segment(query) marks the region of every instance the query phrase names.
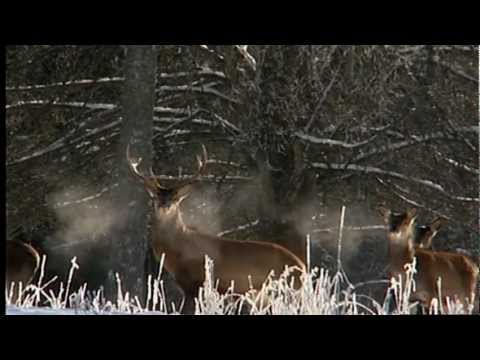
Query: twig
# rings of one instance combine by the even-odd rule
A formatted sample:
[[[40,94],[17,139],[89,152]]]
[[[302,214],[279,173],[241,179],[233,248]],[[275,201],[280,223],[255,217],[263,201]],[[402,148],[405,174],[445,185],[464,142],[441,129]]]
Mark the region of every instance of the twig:
[[[345,206],[342,206],[341,216],[340,220],[339,235],[338,239],[337,256],[337,272],[339,272],[341,268],[341,252],[342,246],[341,246],[343,234],[344,221],[345,213]]]

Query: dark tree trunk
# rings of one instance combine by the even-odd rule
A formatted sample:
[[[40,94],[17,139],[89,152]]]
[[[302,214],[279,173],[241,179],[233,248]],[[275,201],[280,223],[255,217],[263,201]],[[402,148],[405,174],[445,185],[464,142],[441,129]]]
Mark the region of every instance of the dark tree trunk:
[[[155,95],[155,84],[156,54],[154,46],[128,46],[126,50],[125,67],[125,82],[122,102],[123,114],[123,124],[118,155],[118,163],[119,167],[115,177],[119,184],[115,193],[114,202],[118,209],[122,209],[122,220],[114,230],[111,240],[111,247],[109,281],[109,288],[107,292],[115,298],[116,294],[111,291],[116,289],[115,280],[115,273],[119,273],[123,293],[129,291],[131,299],[136,295],[143,304],[145,298],[145,263],[148,244],[147,237],[147,228],[149,216],[149,205],[147,196],[142,186],[131,177],[128,169],[126,157],[126,146],[130,144],[132,156],[142,158],[142,167],[147,169],[151,166],[152,158],[152,145],[153,110]]]

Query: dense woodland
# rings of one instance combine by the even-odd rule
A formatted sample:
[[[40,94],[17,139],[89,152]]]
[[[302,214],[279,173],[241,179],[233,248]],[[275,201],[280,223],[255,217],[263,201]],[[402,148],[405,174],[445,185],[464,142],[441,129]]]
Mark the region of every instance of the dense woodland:
[[[138,294],[145,290],[146,275],[159,270],[149,247],[151,209],[146,194],[128,177],[124,148],[133,138],[144,161],[167,185],[188,177],[196,171],[196,158],[204,144],[208,152],[208,173],[202,177],[182,207],[187,223],[204,232],[240,240],[251,239],[276,242],[304,257],[306,236],[311,235],[311,264],[335,271],[337,266],[337,241],[341,207],[346,206],[341,262],[352,283],[385,279],[386,230],[375,209],[379,203],[395,209],[418,208],[418,223],[427,224],[439,215],[449,219],[435,238],[432,248],[480,255],[478,206],[479,200],[478,46],[451,45],[361,46],[305,45],[253,45],[63,46],[7,46],[6,58],[7,238],[22,238],[47,255],[47,276],[66,278],[72,256],[76,256],[79,268],[74,280],[75,287],[87,282],[91,288],[112,288],[118,271],[127,287]],[[179,292],[169,274],[164,274],[169,294],[175,299]],[[381,296],[382,286],[368,285],[361,290],[376,297]]]

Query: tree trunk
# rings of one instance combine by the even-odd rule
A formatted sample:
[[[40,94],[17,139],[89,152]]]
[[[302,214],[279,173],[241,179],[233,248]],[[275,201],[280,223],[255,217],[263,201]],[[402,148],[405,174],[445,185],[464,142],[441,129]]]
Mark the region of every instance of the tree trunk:
[[[124,69],[125,73],[125,82],[122,102],[123,114],[123,123],[118,155],[118,169],[114,177],[118,185],[114,200],[117,209],[121,209],[122,219],[114,230],[111,240],[111,247],[108,295],[112,295],[115,300],[116,294],[112,290],[116,289],[115,278],[116,272],[120,276],[123,293],[130,292],[130,299],[137,295],[142,304],[145,299],[145,265],[147,246],[147,228],[149,216],[149,205],[147,196],[142,186],[130,176],[126,158],[126,146],[130,144],[132,156],[142,158],[142,167],[148,169],[152,162],[152,141],[153,110],[155,95],[156,52],[153,45],[147,46],[127,46]]]

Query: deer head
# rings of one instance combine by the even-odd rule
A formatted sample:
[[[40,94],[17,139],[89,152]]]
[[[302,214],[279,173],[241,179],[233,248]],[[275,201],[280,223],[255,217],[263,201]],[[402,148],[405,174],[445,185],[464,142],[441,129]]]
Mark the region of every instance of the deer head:
[[[433,238],[435,237],[438,231],[447,221],[447,219],[442,217],[438,217],[429,225],[417,225],[415,228],[415,236],[414,234],[415,243],[421,248],[431,248]]]
[[[139,170],[139,166],[143,158],[133,159],[130,152],[130,145],[128,145],[126,157],[131,172],[144,186],[147,193],[152,200],[156,213],[161,215],[176,214],[179,206],[184,199],[190,194],[192,188],[192,184],[198,180],[204,173],[206,169],[207,159],[207,152],[204,146],[202,144],[202,157],[197,156],[198,170],[196,174],[190,179],[180,182],[174,187],[167,188],[161,185],[150,167],[148,176],[144,174]]]
[[[460,300],[465,306],[474,301],[475,295],[476,279],[479,273],[478,266],[464,255],[454,253],[434,251],[424,248],[430,246],[432,239],[440,227],[446,220],[442,218],[435,219],[429,226],[421,227],[415,227],[415,221],[416,209],[409,209],[402,213],[394,213],[390,210],[379,206],[378,211],[388,226],[389,252],[388,262],[389,266],[389,277],[396,276],[405,272],[404,264],[413,262],[414,256],[417,260],[416,287],[410,299],[412,301],[418,301],[425,307],[430,306],[432,299],[441,297],[445,306],[447,298]],[[440,294],[438,287],[438,278],[441,278],[442,289]],[[421,241],[422,246],[414,246],[413,240]]]
[[[391,210],[386,208],[382,206],[378,206],[377,210],[379,214],[383,219],[388,228],[389,240],[393,243],[402,243],[411,247],[413,246],[412,241],[412,237],[414,229],[414,225],[416,218],[416,209],[414,208],[407,209],[405,212],[401,213],[392,212]]]

